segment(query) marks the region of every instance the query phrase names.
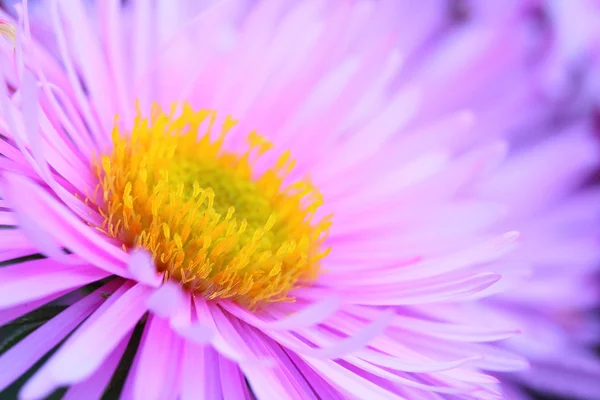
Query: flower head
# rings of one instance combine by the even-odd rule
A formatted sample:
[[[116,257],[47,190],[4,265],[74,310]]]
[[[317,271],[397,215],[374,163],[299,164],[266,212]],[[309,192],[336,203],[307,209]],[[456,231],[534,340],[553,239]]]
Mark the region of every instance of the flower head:
[[[53,349],[57,348],[19,391],[23,399],[43,398],[56,389],[68,385],[67,398],[99,398],[107,387],[123,398],[149,399],[290,398],[350,398],[371,399],[426,398],[492,399],[503,395],[499,375],[527,369],[530,353],[507,339],[527,330],[524,308],[531,263],[538,266],[537,247],[553,242],[544,224],[546,210],[571,194],[600,161],[585,122],[548,135],[518,131],[535,117],[546,118],[553,112],[538,97],[534,68],[527,64],[520,16],[508,11],[491,24],[454,26],[441,2],[426,2],[417,16],[409,1],[224,1],[198,8],[196,2],[52,1],[40,4],[38,14],[50,19],[52,35],[35,38],[26,1],[17,10],[17,19],[0,15],[16,27],[15,46],[4,52],[0,83],[1,223],[0,261],[8,264],[0,269],[0,323],[20,328],[34,310],[56,310],[23,339],[0,355],[0,389],[4,389]],[[567,149],[574,156],[559,165],[555,161]],[[121,386],[110,379],[116,373],[127,377]]]

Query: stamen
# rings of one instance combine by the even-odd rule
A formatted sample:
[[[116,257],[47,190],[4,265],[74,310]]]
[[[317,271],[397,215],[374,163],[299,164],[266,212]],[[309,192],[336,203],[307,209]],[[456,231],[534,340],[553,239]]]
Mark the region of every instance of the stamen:
[[[315,213],[322,203],[322,196],[309,180],[300,180],[288,185],[283,183],[293,169],[294,162],[289,151],[284,152],[273,165],[258,176],[253,169],[253,164],[274,146],[254,131],[249,134],[247,150],[239,154],[228,152],[223,145],[225,136],[238,122],[230,117],[226,118],[216,139],[211,141],[211,129],[215,129],[216,112],[209,110],[195,111],[185,103],[177,116],[178,105],[173,106],[168,116],[156,105],[152,106],[151,119],[143,118],[139,110],[131,132],[123,132],[116,126],[112,133],[113,151],[102,156],[92,169],[99,178],[98,188],[103,194],[99,212],[105,219],[99,230],[121,241],[127,249],[144,248],[151,252],[158,270],[165,273],[165,278],[179,280],[185,288],[209,299],[231,299],[251,307],[260,302],[292,300],[288,294],[291,289],[307,284],[317,277],[320,261],[329,251],[321,248],[330,226],[330,217],[315,221]],[[202,126],[207,126],[204,132],[200,133]]]

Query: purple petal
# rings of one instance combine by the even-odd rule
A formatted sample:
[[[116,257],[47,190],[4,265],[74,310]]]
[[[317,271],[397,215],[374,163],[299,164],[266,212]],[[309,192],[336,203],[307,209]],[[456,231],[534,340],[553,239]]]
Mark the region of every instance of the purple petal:
[[[186,340],[184,354],[182,362],[181,390],[180,395],[182,400],[210,400],[222,398],[219,357],[215,350],[208,346],[200,345]]]
[[[104,301],[103,293],[111,293],[118,287],[119,281],[113,280],[76,303],[69,307],[37,329],[0,356],[0,370],[4,371],[0,376],[0,392],[4,389],[35,364],[38,360],[59,343],[68,335]]]
[[[131,255],[127,266],[132,278],[137,280],[139,282],[152,287],[158,288],[162,281],[162,274],[157,273],[152,257],[147,251],[141,250],[136,250]]]
[[[148,332],[144,336],[139,349],[139,360],[136,368],[133,372],[135,375],[133,383],[133,398],[140,399],[156,400],[176,398],[178,390],[182,351],[182,339],[173,333],[168,320],[152,315],[148,319],[146,328]]]
[[[0,268],[0,282],[2,282],[2,289],[0,293],[0,308],[7,308],[46,297],[70,289],[77,288],[106,277],[110,274],[96,267],[85,265],[66,265],[47,259],[30,261]]]
[[[308,327],[321,322],[334,313],[340,308],[341,304],[340,298],[332,296],[322,301],[313,303],[301,309],[294,314],[275,321],[264,321],[235,304],[230,302],[223,302],[222,307],[232,314],[245,321],[261,329],[288,330],[294,330]]]
[[[92,375],[97,368],[102,364],[120,342],[134,327],[147,310],[146,302],[152,290],[139,284],[134,286],[132,282],[126,282],[93,314],[25,386],[22,392],[23,397],[28,398],[42,397],[57,387],[82,381]]]
[[[65,394],[62,400],[77,400],[87,398],[93,399],[97,398],[100,399],[104,393],[120,362],[132,334],[127,334],[115,348],[111,353],[103,364],[87,379],[71,386]]]

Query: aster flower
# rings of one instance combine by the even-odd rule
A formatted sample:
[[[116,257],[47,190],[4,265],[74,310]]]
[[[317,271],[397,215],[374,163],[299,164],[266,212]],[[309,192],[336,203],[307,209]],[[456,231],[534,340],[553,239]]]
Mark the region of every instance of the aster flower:
[[[535,100],[530,68],[521,63],[525,50],[510,15],[493,26],[470,26],[451,32],[442,2],[430,1],[414,15],[410,2],[228,1],[199,7],[195,2],[81,2],[43,2],[37,12],[50,22],[51,37],[32,36],[26,2],[19,8],[15,46],[6,42],[0,86],[2,199],[0,256],[0,324],[14,324],[34,311],[60,307],[60,311],[0,355],[0,389],[5,388],[54,349],[19,392],[24,399],[43,398],[59,387],[68,386],[66,398],[99,398],[130,351],[135,354],[119,396],[123,398],[156,399],[236,398],[485,399],[503,396],[497,374],[528,367],[524,346],[497,343],[529,327],[519,305],[544,296],[522,289],[532,257],[552,241],[561,221],[544,218],[547,208],[568,196],[599,161],[584,123],[559,132],[547,144],[535,145],[545,135],[515,135],[513,129],[549,111]],[[587,247],[589,258],[581,271],[588,273],[598,255]],[[574,156],[557,166],[556,160],[567,148]],[[487,298],[520,286],[515,295]],[[517,229],[523,229],[523,248],[517,249]],[[538,281],[542,293],[555,285]],[[583,195],[592,208],[596,193]],[[568,221],[574,208],[565,204]],[[572,299],[588,300],[584,291]],[[553,180],[542,183],[550,170]]]

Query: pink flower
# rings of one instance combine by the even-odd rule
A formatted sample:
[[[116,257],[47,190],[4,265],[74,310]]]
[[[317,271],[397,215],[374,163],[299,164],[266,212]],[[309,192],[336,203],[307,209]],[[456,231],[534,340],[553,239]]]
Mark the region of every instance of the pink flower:
[[[571,119],[560,129],[542,123],[556,114],[541,98],[535,68],[523,61],[528,53],[521,16],[509,11],[486,22],[453,26],[440,1],[425,2],[415,14],[412,1],[283,1],[167,2],[71,1],[41,3],[30,22],[26,2],[18,8],[16,46],[6,45],[1,61],[0,124],[0,224],[12,228],[0,230],[0,300],[0,324],[14,324],[29,313],[57,303],[62,310],[0,355],[0,390],[7,387],[55,347],[59,346],[19,391],[21,399],[43,398],[59,387],[69,386],[65,398],[100,398],[123,359],[139,343],[119,397],[127,399],[214,399],[423,398],[493,399],[516,390],[503,374],[556,362],[558,348],[588,362],[590,375],[598,367],[569,329],[585,323],[577,312],[597,302],[588,279],[599,258],[595,229],[587,216],[597,212],[597,190],[577,193],[599,162],[588,121]],[[50,27],[42,39],[31,34],[29,25]],[[510,375],[531,383],[535,374]]]

